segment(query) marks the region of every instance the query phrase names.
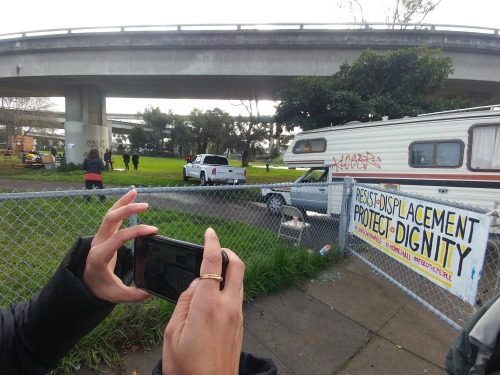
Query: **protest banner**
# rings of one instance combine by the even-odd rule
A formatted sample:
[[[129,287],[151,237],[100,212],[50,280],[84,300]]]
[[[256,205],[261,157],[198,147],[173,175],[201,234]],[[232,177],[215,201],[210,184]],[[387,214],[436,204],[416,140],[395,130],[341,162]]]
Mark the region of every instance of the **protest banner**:
[[[474,305],[488,238],[490,222],[490,216],[458,208],[393,194],[363,187],[355,186],[352,202],[349,231],[381,251],[407,266],[470,304]]]

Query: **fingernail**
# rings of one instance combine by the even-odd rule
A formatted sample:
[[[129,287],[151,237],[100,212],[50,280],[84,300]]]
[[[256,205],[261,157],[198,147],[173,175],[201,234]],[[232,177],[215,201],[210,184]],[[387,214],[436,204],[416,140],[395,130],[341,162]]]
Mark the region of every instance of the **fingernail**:
[[[212,235],[216,238],[218,238],[216,233],[213,228],[209,227],[209,229],[208,227],[205,233],[205,235]]]
[[[194,279],[191,283],[190,282],[189,288],[195,287],[198,283],[199,282],[199,278]]]

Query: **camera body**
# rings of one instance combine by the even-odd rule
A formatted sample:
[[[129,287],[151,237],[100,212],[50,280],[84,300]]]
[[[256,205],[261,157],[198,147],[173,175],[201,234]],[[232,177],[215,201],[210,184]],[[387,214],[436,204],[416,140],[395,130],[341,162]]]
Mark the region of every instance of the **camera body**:
[[[203,257],[203,246],[158,235],[149,235],[135,238],[134,247],[134,282],[136,286],[171,302],[176,303],[181,293],[188,288],[191,282],[196,278],[200,276],[200,270]],[[227,267],[229,261],[226,253],[222,250],[222,265],[221,276],[224,278],[220,284],[220,291],[224,288],[225,275]]]

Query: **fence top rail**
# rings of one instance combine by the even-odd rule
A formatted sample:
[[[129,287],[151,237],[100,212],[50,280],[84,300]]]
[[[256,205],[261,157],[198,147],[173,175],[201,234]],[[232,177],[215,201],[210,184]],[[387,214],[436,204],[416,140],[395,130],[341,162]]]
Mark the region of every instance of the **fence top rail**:
[[[392,190],[383,188],[378,186],[367,184],[357,184],[355,185],[378,191],[406,197],[411,198],[418,199],[432,203],[435,203],[450,206],[450,205],[457,208],[475,212],[483,214],[488,214],[495,215],[492,211],[487,209],[469,205],[457,202],[440,199],[413,193]]]
[[[173,193],[196,192],[200,193],[214,191],[228,191],[241,190],[260,189],[265,188],[274,189],[298,187],[317,186],[342,185],[342,182],[320,182],[316,183],[291,183],[240,185],[201,186],[194,186],[152,187],[137,187],[133,186],[125,187],[89,190],[83,189],[55,190],[27,191],[16,191],[4,193],[0,191],[0,201],[11,200],[45,198],[87,196],[102,195],[107,195],[111,196],[122,195],[129,191],[130,189],[135,188],[139,194],[156,193]]]
[[[307,31],[316,30],[321,30],[342,31],[355,29],[370,30],[411,30],[452,32],[481,33],[489,34],[500,36],[500,28],[447,24],[409,23],[350,22],[344,23],[286,23],[278,22],[276,23],[204,23],[182,24],[146,25],[130,25],[100,26],[69,28],[61,28],[13,32],[4,34],[0,34],[0,39],[18,39],[43,36],[59,35],[59,36],[79,34],[107,33],[148,32],[171,31],[183,32],[192,31],[230,31],[273,30],[303,30]]]

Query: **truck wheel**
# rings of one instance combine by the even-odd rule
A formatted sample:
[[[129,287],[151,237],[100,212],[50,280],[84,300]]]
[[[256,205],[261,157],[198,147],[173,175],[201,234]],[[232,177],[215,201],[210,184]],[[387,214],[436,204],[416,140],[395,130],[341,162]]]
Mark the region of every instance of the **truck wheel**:
[[[188,177],[186,173],[186,171],[187,170],[183,169],[183,181],[187,182],[189,178]]]
[[[284,198],[283,197],[279,195],[273,194],[268,198],[267,203],[268,212],[274,215],[279,215],[281,212],[281,206],[285,204]]]
[[[200,183],[202,186],[206,186],[207,184],[206,176],[204,172],[203,171],[200,175]]]

